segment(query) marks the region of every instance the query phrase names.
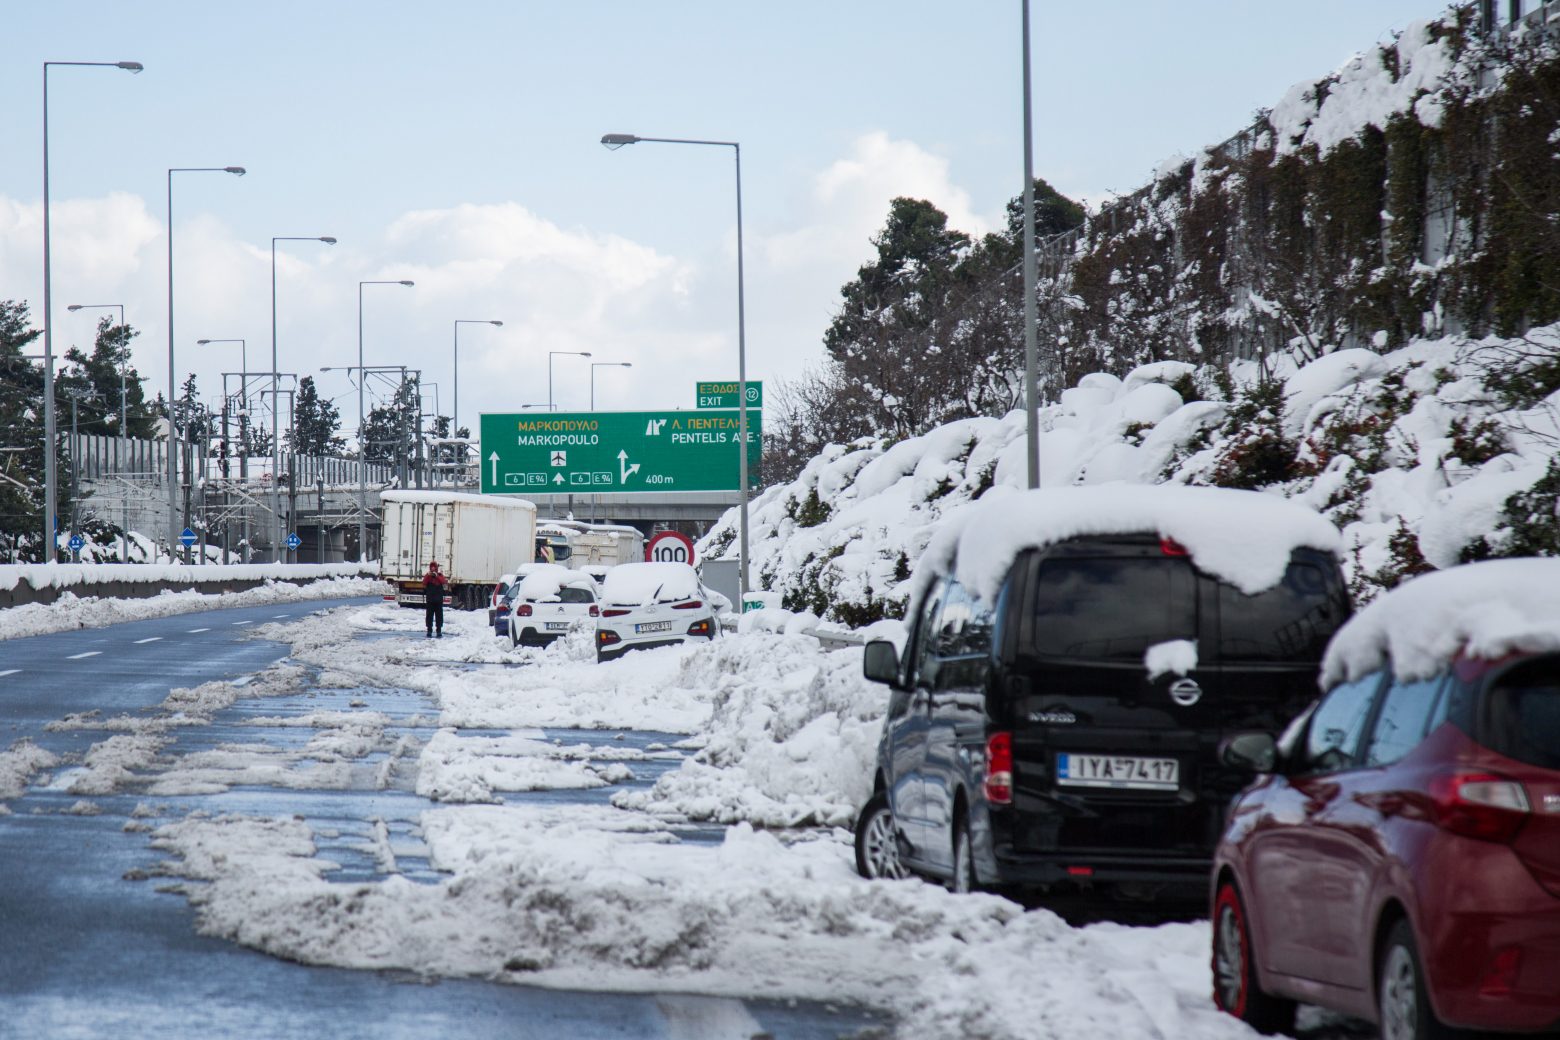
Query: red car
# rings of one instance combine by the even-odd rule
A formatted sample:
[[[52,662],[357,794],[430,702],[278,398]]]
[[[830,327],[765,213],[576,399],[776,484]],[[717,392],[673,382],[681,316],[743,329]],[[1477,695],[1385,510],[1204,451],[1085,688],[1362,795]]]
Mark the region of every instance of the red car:
[[[1263,733],[1227,739],[1223,760],[1263,775],[1235,801],[1216,853],[1212,886],[1214,996],[1217,1006],[1267,1032],[1291,1031],[1297,1001],[1376,1021],[1387,1040],[1427,1040],[1456,1027],[1488,1033],[1560,1031],[1560,560],[1507,560],[1456,568],[1412,580],[1369,605],[1334,637],[1323,663],[1324,696],[1276,742]]]

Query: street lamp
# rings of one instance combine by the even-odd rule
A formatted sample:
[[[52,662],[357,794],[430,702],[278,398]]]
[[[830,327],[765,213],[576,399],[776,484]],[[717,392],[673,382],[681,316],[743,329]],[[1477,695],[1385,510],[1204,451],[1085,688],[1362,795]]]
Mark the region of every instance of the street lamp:
[[[489,324],[495,327],[501,327],[504,323],[500,320],[482,320],[456,319],[454,325],[453,408],[451,436],[457,436],[459,427],[458,418],[458,337],[459,325],[468,323],[475,324]]]
[[[1035,490],[1040,484],[1037,413],[1038,401],[1037,372],[1038,354],[1036,320],[1036,276],[1033,156],[1031,106],[1030,19],[1029,0],[1022,0],[1022,60],[1024,183],[1023,195],[1024,223],[1022,239],[1023,261],[1025,363],[1025,383],[1027,487]]]
[[[273,562],[280,562],[282,542],[284,536],[280,506],[279,480],[280,466],[279,437],[279,413],[275,405],[279,388],[277,375],[278,367],[276,312],[276,243],[280,241],[316,241],[331,245],[336,244],[337,239],[331,236],[274,236],[271,240],[271,345],[272,349],[271,380],[271,392],[273,399],[273,448],[272,452],[273,520]]]
[[[746,390],[744,274],[741,187],[740,143],[730,141],[642,137],[630,134],[608,133],[601,138],[601,143],[611,151],[626,145],[644,142],[723,147],[730,147],[734,149],[736,187],[738,304],[739,326],[739,470],[740,492],[739,525],[740,549],[740,587],[744,596],[749,590],[749,530],[748,513],[749,491],[747,399]]]
[[[551,411],[554,406],[552,370],[552,358],[560,355],[569,356],[591,357],[591,352],[559,351],[548,351],[548,406]]]
[[[366,375],[359,380],[358,402],[359,406],[358,425],[359,455],[358,466],[360,478],[359,497],[358,549],[360,562],[367,559],[366,520],[366,446],[363,440],[363,429],[365,421],[364,404],[364,392]],[[368,285],[389,285],[396,284],[411,288],[415,283],[411,280],[369,280],[358,282],[359,311],[358,318],[358,368],[362,371],[364,364],[363,335],[363,286]]]
[[[613,363],[593,363],[590,365],[591,371],[591,383],[590,408],[593,413],[594,409],[594,383],[595,369],[599,367],[632,367],[632,363],[627,362]]]
[[[115,463],[116,467],[120,464],[119,453],[119,441],[128,438],[127,418],[126,364],[128,356],[128,341],[121,346],[120,367],[120,386],[121,422],[115,447]],[[120,304],[101,304],[87,305],[74,304],[66,306],[68,311],[75,312],[87,309],[117,309],[119,313],[119,328],[125,329],[124,305]],[[128,562],[128,518],[129,500],[127,494],[122,515],[121,562]]]
[[[173,220],[173,174],[185,172],[222,172],[241,177],[246,173],[245,168],[236,166],[196,168],[171,168],[167,170],[167,249],[168,293],[168,359],[169,381],[168,406],[169,419],[168,464],[169,547],[170,561],[175,558],[175,547],[179,539],[176,490],[178,437],[175,419],[175,402],[177,391],[175,365],[174,328]]]
[[[134,61],[106,62],[47,61],[42,63],[42,107],[44,282],[44,344],[45,482],[46,486],[43,516],[43,545],[47,547],[46,563],[57,564],[57,458],[52,339],[52,284],[48,112],[48,77],[51,66],[90,67],[113,67],[137,74],[143,70],[142,64]]]

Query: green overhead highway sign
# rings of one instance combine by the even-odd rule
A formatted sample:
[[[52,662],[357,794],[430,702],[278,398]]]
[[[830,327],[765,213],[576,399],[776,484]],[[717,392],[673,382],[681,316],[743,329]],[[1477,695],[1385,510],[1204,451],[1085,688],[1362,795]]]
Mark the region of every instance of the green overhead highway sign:
[[[738,398],[740,383],[736,381],[725,382],[697,382],[696,387],[696,403],[698,408],[733,409],[739,408]],[[746,384],[747,405],[750,410],[762,406],[762,382],[750,379]]]
[[[739,412],[720,410],[590,413],[554,413],[482,414],[480,424],[483,494],[515,494],[734,491],[740,488],[740,460],[738,456]],[[756,487],[761,439],[761,418],[756,408],[748,411],[750,485]]]

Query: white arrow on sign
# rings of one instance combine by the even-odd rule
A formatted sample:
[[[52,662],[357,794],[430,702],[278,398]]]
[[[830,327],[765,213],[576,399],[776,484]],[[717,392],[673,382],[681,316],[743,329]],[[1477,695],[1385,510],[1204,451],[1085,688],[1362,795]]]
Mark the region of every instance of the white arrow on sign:
[[[635,463],[631,464],[626,461],[628,457],[625,450],[620,450],[619,456],[620,464],[620,484],[626,484],[628,477],[636,473],[641,469],[640,464]]]
[[[499,455],[495,450],[489,457],[491,465],[491,483],[496,486],[498,482],[497,479],[497,466],[499,459]]]
[[[560,473],[553,478],[553,482],[556,484],[563,484],[565,480],[564,476]]]

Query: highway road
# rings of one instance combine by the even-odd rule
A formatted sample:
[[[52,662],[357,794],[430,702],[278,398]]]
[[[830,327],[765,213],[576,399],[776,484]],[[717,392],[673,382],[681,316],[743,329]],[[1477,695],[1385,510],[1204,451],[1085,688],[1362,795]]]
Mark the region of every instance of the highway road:
[[[149,846],[147,827],[197,811],[300,815],[338,839],[321,853],[342,864],[341,878],[377,876],[368,833],[381,820],[399,849],[415,848],[416,817],[429,805],[403,781],[387,789],[299,790],[248,782],[219,792],[156,798],[155,817],[145,822],[132,816],[149,799],[134,789],[86,798],[66,790],[85,750],[110,735],[102,729],[46,729],[70,714],[145,717],[175,688],[248,677],[286,657],[288,647],[247,636],[254,626],[360,600],[222,610],[0,642],[0,751],[25,737],[66,761],[8,805],[0,831],[0,1037],[9,1039],[274,1037],[391,1038],[429,1036],[587,1038],[829,1038],[880,1035],[881,1028],[857,1010],[659,994],[572,993],[470,980],[429,981],[395,974],[300,966],[196,933],[194,914],[181,894],[158,888],[160,853]],[[409,690],[315,690],[265,701],[264,714],[286,716],[352,703],[403,721],[434,713],[432,703]],[[166,760],[220,744],[299,740],[296,730],[248,726],[258,708],[241,702],[217,714],[210,725],[173,730]],[[431,872],[414,854],[400,856],[399,872],[426,881]]]

